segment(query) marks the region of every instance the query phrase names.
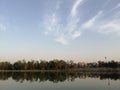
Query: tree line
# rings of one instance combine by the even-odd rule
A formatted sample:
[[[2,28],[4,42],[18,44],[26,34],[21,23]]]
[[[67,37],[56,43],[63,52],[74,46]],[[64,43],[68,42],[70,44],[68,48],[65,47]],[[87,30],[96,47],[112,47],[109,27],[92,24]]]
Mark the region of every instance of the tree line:
[[[72,69],[87,68],[120,68],[120,62],[114,61],[114,60],[107,62],[101,61],[89,63],[80,62],[76,63],[71,60],[72,61],[68,61],[53,59],[55,60],[47,61],[43,60],[37,61],[33,60],[31,61],[27,61],[27,62],[24,60],[20,60],[13,63],[7,62],[8,61],[4,62],[0,62],[0,70],[63,70]]]

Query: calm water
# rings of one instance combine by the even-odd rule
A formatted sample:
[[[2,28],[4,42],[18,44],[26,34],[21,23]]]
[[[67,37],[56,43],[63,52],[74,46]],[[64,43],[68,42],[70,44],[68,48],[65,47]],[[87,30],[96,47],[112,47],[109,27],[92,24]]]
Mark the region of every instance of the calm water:
[[[51,72],[35,73],[30,72],[28,73],[0,73],[0,90],[120,90],[120,73],[75,73],[55,72],[56,73]]]

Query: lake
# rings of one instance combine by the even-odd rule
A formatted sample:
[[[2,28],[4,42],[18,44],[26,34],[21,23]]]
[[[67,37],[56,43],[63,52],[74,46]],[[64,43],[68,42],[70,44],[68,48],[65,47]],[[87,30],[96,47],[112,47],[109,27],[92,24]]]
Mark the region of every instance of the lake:
[[[104,72],[104,73],[86,72],[8,72],[0,72],[0,90],[120,90],[120,73],[110,73]]]

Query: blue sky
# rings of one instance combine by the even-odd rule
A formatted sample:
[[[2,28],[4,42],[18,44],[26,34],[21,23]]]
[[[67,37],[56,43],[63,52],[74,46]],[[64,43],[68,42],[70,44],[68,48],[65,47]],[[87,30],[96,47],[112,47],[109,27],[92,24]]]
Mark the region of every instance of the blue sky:
[[[120,24],[120,0],[0,0],[0,60],[6,60],[13,61],[21,59],[28,59],[26,60],[35,59],[43,59],[50,60],[55,58],[60,59],[80,61],[94,61],[103,60],[105,56],[110,60],[112,59],[116,60],[120,60]]]

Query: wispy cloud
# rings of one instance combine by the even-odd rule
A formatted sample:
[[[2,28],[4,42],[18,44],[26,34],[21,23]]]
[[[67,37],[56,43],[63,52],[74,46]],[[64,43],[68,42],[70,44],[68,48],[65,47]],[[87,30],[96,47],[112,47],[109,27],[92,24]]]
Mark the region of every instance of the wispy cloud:
[[[62,35],[61,35],[57,38],[54,39],[54,40],[63,44],[66,45],[68,44],[68,40],[67,42],[66,38],[64,34]]]
[[[45,30],[46,28],[45,34],[47,35],[48,34],[52,34],[52,33],[57,31],[58,27],[59,27],[57,18],[55,14],[55,13],[50,16],[47,16],[44,22],[45,27],[46,25]]]
[[[120,35],[120,21],[114,20],[112,21],[107,23],[107,22],[99,27],[99,32],[106,34],[113,34]]]
[[[8,21],[4,16],[0,16],[0,32],[15,31],[19,28],[18,27],[16,24],[15,26],[15,22],[11,21]],[[13,24],[13,23],[14,23],[14,24]]]
[[[71,12],[72,17],[76,16],[77,12],[77,7],[78,9],[79,3],[80,5],[83,0],[77,0],[73,6]]]
[[[83,29],[89,29],[93,26],[95,25],[96,21],[96,20],[100,18],[102,14],[102,11],[99,11],[96,15],[86,22],[82,24],[81,29],[85,30]]]
[[[120,8],[120,4],[119,2],[116,6],[116,8]]]
[[[80,36],[81,34],[82,33],[78,30],[78,26],[77,26],[79,22],[80,19],[77,17],[77,9],[79,5],[80,7],[80,3],[81,4],[83,0],[76,0],[76,1],[73,5],[72,7],[69,15],[66,19],[66,23],[67,22],[64,26],[61,22],[60,24],[60,18],[57,17],[57,13],[56,13],[59,8],[60,8],[60,6],[59,2],[57,6],[56,4],[56,10],[57,11],[53,12],[53,14],[47,17],[44,21],[44,26],[43,24],[45,31],[44,33],[47,35],[51,35],[55,38],[53,38],[55,41],[65,45],[69,43],[69,41],[73,40]]]
[[[117,9],[119,8],[114,8],[109,11],[101,11],[96,14],[96,16],[95,16],[83,24],[82,27],[83,30],[91,30],[95,32],[98,32],[104,34],[109,35],[113,34],[111,35],[120,35],[120,20],[119,16],[120,18],[120,13],[118,12],[113,12]],[[108,16],[105,18],[103,17]]]
[[[79,10],[80,6],[81,6],[85,4],[84,1],[86,0],[76,0],[72,6],[68,16],[64,21],[66,22],[65,24],[61,23],[62,16],[61,18],[57,13],[61,7],[59,6],[62,4],[58,3],[56,6],[56,8],[54,12],[50,15],[46,17],[45,17],[44,21],[44,25],[43,26],[45,31],[45,35],[49,35],[53,37],[53,40],[62,44],[67,45],[70,41],[74,40],[79,37],[80,37],[84,30],[90,30],[94,32],[97,32],[103,34],[109,35],[113,34],[116,35],[120,35],[120,10],[120,4],[117,4],[112,8],[108,10],[103,9],[108,6],[111,0],[107,0],[105,4],[103,4],[103,7],[99,10],[98,11],[93,17],[87,20],[86,21],[86,22],[79,23],[81,19],[80,14],[79,16],[80,12]]]
[[[3,32],[7,30],[9,26],[8,22],[3,19],[5,18],[1,17],[0,18],[0,31]]]

